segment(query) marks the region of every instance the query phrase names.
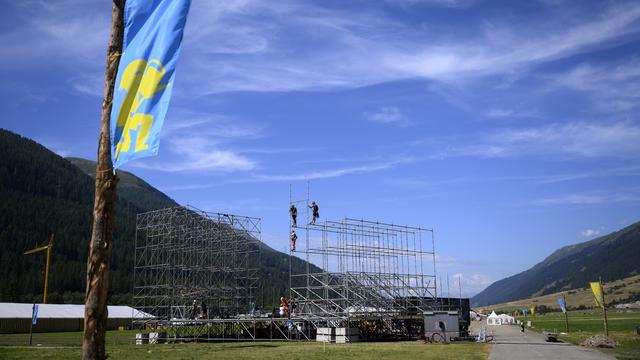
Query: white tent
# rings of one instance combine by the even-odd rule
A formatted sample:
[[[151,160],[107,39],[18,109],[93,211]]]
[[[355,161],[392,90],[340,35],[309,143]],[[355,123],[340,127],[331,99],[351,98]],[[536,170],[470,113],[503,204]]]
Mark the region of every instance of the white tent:
[[[76,318],[80,319],[84,318],[85,305],[61,304],[38,304],[38,318]],[[31,318],[33,304],[27,303],[0,303],[0,318]],[[128,306],[108,306],[108,317],[112,319],[118,318],[129,319],[135,318],[139,319],[152,317],[152,315],[132,308]]]
[[[493,311],[492,312],[487,318],[487,325],[501,325],[501,320],[499,316]]]
[[[502,326],[503,325],[508,325],[515,324],[515,318],[512,316],[505,314],[501,314],[497,316],[500,318]]]
[[[84,305],[64,304],[38,304],[37,322],[34,326],[34,332],[71,331],[79,331],[83,329]],[[29,332],[31,327],[31,323],[33,304],[27,303],[0,303],[0,333],[20,333]],[[152,315],[132,308],[128,306],[108,306],[107,330],[130,326],[133,319],[141,319],[152,318]]]

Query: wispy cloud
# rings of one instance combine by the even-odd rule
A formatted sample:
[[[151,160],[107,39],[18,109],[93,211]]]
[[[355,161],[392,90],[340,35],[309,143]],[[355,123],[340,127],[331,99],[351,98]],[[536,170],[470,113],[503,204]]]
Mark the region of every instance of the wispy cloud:
[[[166,146],[171,154],[160,161],[132,162],[132,166],[140,168],[151,169],[166,172],[197,171],[248,171],[256,168],[256,161],[229,148],[229,143],[246,139],[256,139],[265,135],[262,127],[245,124],[239,121],[232,121],[225,116],[199,113],[182,109],[178,109],[174,119],[168,123],[162,135],[162,146]]]
[[[401,159],[392,161],[348,167],[314,171],[297,174],[267,175],[255,175],[253,180],[249,181],[289,181],[312,180],[331,178],[342,177],[340,176],[368,173],[391,169],[401,164],[406,163],[411,161],[411,159]]]
[[[443,278],[444,285],[442,283],[443,296],[457,297],[462,291],[462,295],[469,297],[478,293],[495,281],[494,278],[486,274],[476,273],[467,274],[458,272],[459,273],[449,274],[448,290],[447,287],[447,282],[446,278]]]
[[[412,123],[403,113],[398,107],[392,106],[386,106],[388,107],[383,107],[378,110],[374,112],[369,112],[365,113],[365,117],[366,117],[368,121],[376,123],[387,124],[402,127],[406,127],[411,125]]]
[[[96,69],[104,67],[108,34],[109,28],[111,3],[103,3],[73,0],[50,1],[24,0],[7,4],[13,8],[13,13],[18,14],[23,25],[3,30],[0,37],[5,53],[13,55],[0,58],[0,63],[5,69],[20,67],[42,66],[42,59],[47,59],[48,63],[78,66],[98,63],[100,67],[90,66]],[[96,6],[103,7],[96,11]],[[80,71],[87,70],[83,66]]]
[[[488,118],[502,119],[525,118],[530,118],[537,117],[540,115],[536,111],[530,110],[521,110],[502,108],[495,108],[488,110],[484,115]]]
[[[444,23],[433,24],[438,31],[420,24],[399,21],[391,15],[384,15],[373,6],[354,11],[349,8],[338,9],[305,2],[283,1],[268,3],[256,0],[236,0],[221,2],[193,2],[185,36],[180,81],[191,95],[238,91],[276,91],[345,89],[411,78],[420,78],[448,82],[458,82],[489,75],[521,73],[538,64],[629,41],[628,35],[638,33],[637,21],[640,17],[640,3],[611,3],[600,14],[580,16],[580,21],[568,22],[562,17],[530,17],[514,28],[513,19],[493,18],[478,19],[470,25],[478,31],[460,31],[458,27]],[[108,3],[66,0],[57,2],[23,1],[11,3],[25,25],[3,32],[0,36],[5,51],[13,56],[0,59],[4,67],[40,67],[42,57],[73,67],[80,79],[102,77],[110,11]],[[389,4],[403,6],[415,4],[463,8],[473,4],[471,0],[391,0]],[[82,93],[99,94],[100,88],[94,92],[91,83],[73,81],[74,88]],[[296,34],[296,42],[281,34]],[[314,44],[310,46],[299,47],[300,42]]]
[[[354,11],[330,9],[308,4],[281,2],[276,6],[267,6],[257,1],[239,1],[229,5],[195,4],[187,35],[200,40],[185,44],[199,53],[190,60],[189,68],[194,70],[187,81],[200,93],[211,93],[233,91],[284,91],[314,89],[344,89],[409,78],[423,78],[442,81],[463,81],[474,77],[525,71],[533,65],[568,57],[594,48],[612,46],[611,40],[626,41],[625,35],[637,33],[639,29],[634,25],[640,17],[640,5],[635,3],[615,5],[595,16],[585,16],[575,23],[555,23],[558,19],[536,18],[514,30],[512,23],[496,19],[475,25],[480,29],[475,36],[462,36],[452,29],[444,27],[439,32],[428,32],[371,11]],[[295,33],[302,39],[309,38],[315,46],[298,49],[294,48],[277,34]],[[440,3],[460,4],[460,1],[441,1]]]
[[[531,204],[538,205],[548,206],[559,205],[596,205],[610,203],[635,203],[640,202],[640,190],[636,188],[628,188],[615,191],[610,190],[604,191],[598,191],[566,194],[535,200]]]
[[[390,4],[398,6],[402,6],[406,7],[418,5],[425,5],[434,7],[455,8],[466,8],[478,2],[478,0],[385,0]]]
[[[605,112],[620,111],[628,111],[638,107],[640,103],[640,59],[635,58],[623,61],[612,61],[598,64],[584,63],[576,66],[567,72],[552,75],[552,85],[569,88],[583,92],[592,97],[597,108]]]
[[[581,157],[586,158],[608,157],[633,158],[640,150],[640,126],[630,121],[598,122],[573,121],[575,122],[555,123],[534,127],[516,127],[499,129],[474,137],[476,144],[468,145],[451,145],[430,155],[434,159],[442,159],[462,156],[488,158],[500,158],[524,156],[530,155],[537,156]]]
[[[586,229],[580,232],[580,236],[583,237],[588,238],[597,236],[601,234],[601,231],[597,229]]]

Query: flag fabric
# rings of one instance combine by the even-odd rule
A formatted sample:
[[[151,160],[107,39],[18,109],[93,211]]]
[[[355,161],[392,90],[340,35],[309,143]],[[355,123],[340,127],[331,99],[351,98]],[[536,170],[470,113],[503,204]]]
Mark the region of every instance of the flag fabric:
[[[590,282],[590,286],[593,293],[595,302],[598,307],[604,308],[603,293],[602,287],[600,282]]]
[[[532,307],[530,308],[531,316],[535,317],[535,307]]]
[[[114,92],[114,97],[111,115],[111,152],[115,169],[131,160],[143,157],[156,155],[159,148],[160,133],[168,107],[175,75],[175,71],[187,16],[191,0],[127,0],[125,4],[123,53],[120,60]]]
[[[39,305],[38,304],[34,304],[32,308],[32,325],[36,325],[37,323],[38,317]]]
[[[566,314],[566,306],[563,297],[558,297],[557,300],[558,303],[562,311],[562,312]]]

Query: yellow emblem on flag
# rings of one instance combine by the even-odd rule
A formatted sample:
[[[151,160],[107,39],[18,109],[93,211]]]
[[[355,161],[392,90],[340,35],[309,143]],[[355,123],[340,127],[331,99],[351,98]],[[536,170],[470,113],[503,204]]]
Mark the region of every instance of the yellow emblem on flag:
[[[597,307],[604,308],[603,291],[603,290],[600,282],[590,282],[590,286],[592,291],[594,295],[594,299],[596,303]]]
[[[153,98],[155,94],[167,87],[165,84],[160,84],[165,74],[165,70],[162,64],[156,60],[147,61],[143,59],[136,59],[129,64],[125,69],[118,88],[127,92],[118,116],[117,123],[117,127],[123,129],[122,136],[117,143],[115,155],[117,160],[121,152],[129,152],[132,142],[131,131],[139,131],[134,146],[134,152],[148,149],[147,139],[149,136],[154,117],[150,114],[138,112],[140,107],[145,101]]]

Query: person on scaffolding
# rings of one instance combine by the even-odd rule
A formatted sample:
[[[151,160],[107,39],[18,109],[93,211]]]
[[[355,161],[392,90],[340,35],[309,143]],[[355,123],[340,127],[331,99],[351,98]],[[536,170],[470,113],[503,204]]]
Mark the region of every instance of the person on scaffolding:
[[[198,301],[194,300],[193,301],[189,316],[190,319],[197,319],[197,302]]]
[[[310,224],[315,225],[316,223],[317,218],[320,216],[319,213],[319,208],[315,201],[308,207],[312,209],[312,220]]]
[[[288,317],[289,315],[289,304],[286,298],[282,297],[280,299],[280,315],[284,317]]]
[[[204,300],[201,302],[200,311],[200,319],[208,319],[207,305],[206,304]]]
[[[294,230],[292,230],[290,235],[291,247],[291,251],[296,251],[296,242],[298,238],[298,237]]]
[[[297,225],[297,209],[295,205],[293,204],[291,204],[291,206],[289,210],[293,227],[296,227]]]

